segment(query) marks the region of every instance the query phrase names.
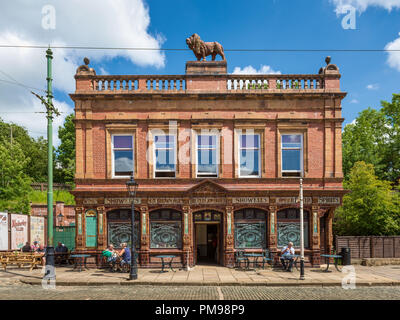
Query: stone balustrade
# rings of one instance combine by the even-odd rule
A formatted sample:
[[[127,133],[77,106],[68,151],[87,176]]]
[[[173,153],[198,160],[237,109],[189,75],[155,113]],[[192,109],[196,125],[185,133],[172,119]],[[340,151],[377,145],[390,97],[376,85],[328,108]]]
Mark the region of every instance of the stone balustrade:
[[[182,93],[195,91],[222,92],[232,93],[245,92],[264,92],[264,93],[281,91],[288,92],[294,92],[298,90],[302,92],[329,89],[329,91],[336,89],[340,91],[339,82],[340,74],[334,76],[321,74],[299,75],[242,75],[224,74],[222,75],[207,75],[203,76],[195,75],[90,75],[76,76],[77,84],[77,92],[82,91],[86,92],[91,91],[106,93],[154,93],[158,92],[167,93]]]
[[[290,89],[295,90],[307,90],[324,89],[324,77],[321,75],[229,75],[227,78],[227,91],[237,91],[241,90],[256,91],[281,90],[286,90]]]
[[[185,90],[185,79],[182,75],[176,76],[171,75],[141,76],[119,75],[115,76],[109,75],[104,76],[92,76],[92,87],[94,91],[109,92],[140,92],[169,91],[176,92]]]

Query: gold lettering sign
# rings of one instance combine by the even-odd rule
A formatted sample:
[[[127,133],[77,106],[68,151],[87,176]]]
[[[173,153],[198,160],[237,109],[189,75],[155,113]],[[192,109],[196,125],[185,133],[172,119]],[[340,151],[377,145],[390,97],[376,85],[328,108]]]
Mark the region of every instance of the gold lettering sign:
[[[132,204],[132,198],[105,198],[103,202],[107,205],[127,205]],[[136,197],[134,203],[137,204],[141,204],[141,199]]]
[[[232,203],[241,204],[252,204],[265,203],[269,203],[269,197],[236,197],[232,198]]]
[[[318,199],[318,203],[321,204],[340,204],[340,198],[338,197],[319,197]]]
[[[183,204],[183,199],[181,198],[150,198],[149,197],[148,202],[149,205],[160,204],[166,205],[171,204]]]
[[[299,197],[277,197],[276,199],[276,203],[279,204],[296,204],[300,203]],[[312,202],[312,198],[310,197],[304,197],[303,199],[303,203],[307,204],[311,204]]]
[[[83,200],[83,204],[85,205],[89,205],[98,204],[97,198],[86,198]]]
[[[224,204],[226,203],[226,199],[224,198],[192,198],[190,199],[190,203],[191,205],[212,204]]]

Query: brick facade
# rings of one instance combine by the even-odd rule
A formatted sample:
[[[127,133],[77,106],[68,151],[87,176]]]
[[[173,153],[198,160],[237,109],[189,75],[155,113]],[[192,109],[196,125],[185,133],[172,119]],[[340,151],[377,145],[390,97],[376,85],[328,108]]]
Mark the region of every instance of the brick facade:
[[[302,149],[304,197],[308,199],[303,207],[308,213],[308,246],[304,252],[312,264],[318,265],[321,251],[330,251],[332,244],[332,221],[334,209],[339,205],[345,192],[342,186],[341,101],[347,93],[340,91],[340,73],[335,65],[330,64],[320,69],[319,74],[305,75],[232,75],[226,73],[226,61],[209,62],[186,62],[186,75],[122,76],[97,76],[94,70],[83,66],[78,68],[76,76],[76,91],[71,96],[75,103],[76,127],[76,188],[73,192],[76,200],[76,247],[78,251],[100,254],[110,241],[110,214],[119,210],[131,210],[125,184],[128,178],[113,178],[113,154],[111,143],[113,134],[133,134],[134,177],[139,184],[135,209],[139,214],[139,247],[140,264],[145,267],[158,262],[156,254],[176,254],[178,263],[195,265],[201,249],[196,240],[198,225],[204,224],[207,230],[217,230],[216,262],[226,266],[233,266],[235,250],[235,212],[241,209],[257,209],[265,213],[265,243],[267,248],[274,252],[278,250],[281,210],[299,207],[295,199],[299,193],[299,177],[282,176],[281,135],[294,133],[301,134],[303,141]],[[170,209],[180,213],[180,246],[176,248],[152,248],[151,228],[155,228],[150,218],[157,209]],[[215,130],[218,134],[218,178],[196,178],[196,145],[194,136],[202,130]],[[175,178],[155,178],[152,130],[163,130],[177,137]],[[250,129],[260,136],[260,175],[256,178],[239,178],[238,130]],[[221,214],[218,221],[196,221],[204,211]],[[97,225],[94,245],[87,247],[91,240],[86,233],[93,220]],[[261,248],[245,250],[259,252]],[[324,233],[320,233],[322,220]]]

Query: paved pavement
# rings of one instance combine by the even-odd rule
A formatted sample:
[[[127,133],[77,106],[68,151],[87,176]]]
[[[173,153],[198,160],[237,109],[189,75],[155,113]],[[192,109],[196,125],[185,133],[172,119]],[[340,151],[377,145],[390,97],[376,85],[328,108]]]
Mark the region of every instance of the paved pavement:
[[[111,286],[120,285],[197,286],[281,286],[311,286],[315,287],[342,286],[343,279],[353,279],[351,283],[355,283],[356,287],[367,286],[396,286],[400,290],[400,266],[395,265],[375,267],[357,266],[353,269],[354,273],[337,272],[333,266],[330,273],[323,272],[323,268],[305,268],[306,280],[299,280],[299,271],[294,269],[292,273],[270,268],[245,271],[238,269],[232,269],[219,266],[197,266],[189,271],[179,270],[160,273],[160,269],[138,269],[138,280],[128,281],[128,273],[113,273],[103,269],[92,269],[80,272],[74,270],[70,267],[57,267],[56,272],[56,286],[92,286],[107,285]],[[11,285],[21,282],[27,284],[42,285],[43,269],[37,269],[30,272],[28,268],[21,268],[13,267],[0,272],[0,285]]]
[[[13,283],[15,284],[0,285],[0,300],[93,300],[150,300],[154,301],[171,300],[282,300],[290,301],[297,300],[400,300],[400,286],[370,287],[361,287],[345,290],[339,287],[319,287],[315,288],[303,287],[231,286],[159,286],[149,285],[145,286],[141,285],[133,286],[58,286],[54,289],[44,289],[40,286],[29,285],[20,283]]]

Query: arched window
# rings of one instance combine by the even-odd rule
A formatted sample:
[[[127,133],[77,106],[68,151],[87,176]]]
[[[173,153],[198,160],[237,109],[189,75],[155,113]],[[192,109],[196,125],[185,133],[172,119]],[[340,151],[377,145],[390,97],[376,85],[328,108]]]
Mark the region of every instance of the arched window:
[[[235,248],[240,249],[249,248],[262,249],[266,247],[266,211],[258,209],[246,208],[248,209],[244,209],[236,211],[234,215],[235,227]]]
[[[169,209],[162,209],[150,212],[150,248],[156,249],[163,248],[182,248],[182,233],[181,229],[182,221],[182,216],[180,212],[175,210]]]
[[[289,242],[293,242],[294,247],[300,247],[300,210],[295,208],[291,208],[287,209],[281,210],[277,212],[278,237],[278,247],[286,246]],[[309,248],[309,238],[308,227],[309,215],[308,211],[304,210],[304,244],[305,248]]]
[[[126,242],[130,248],[131,246],[131,210],[127,209],[117,209],[119,210],[114,210],[107,213],[108,231],[108,244],[113,244],[115,248],[121,248],[121,243]],[[140,247],[140,233],[139,229],[140,221],[140,216],[139,212],[135,210],[135,229],[134,238],[135,246],[138,250]]]

